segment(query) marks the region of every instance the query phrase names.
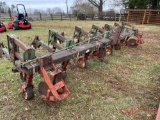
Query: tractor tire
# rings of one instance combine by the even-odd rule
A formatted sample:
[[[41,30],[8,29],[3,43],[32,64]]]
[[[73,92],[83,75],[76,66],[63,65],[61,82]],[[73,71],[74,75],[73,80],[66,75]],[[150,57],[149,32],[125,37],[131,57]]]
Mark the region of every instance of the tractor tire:
[[[19,27],[18,23],[13,23],[12,28],[14,30],[18,30],[19,28]]]
[[[29,100],[33,98],[34,96],[34,94],[33,87],[27,87],[25,91],[25,92],[22,93],[22,95],[25,100]]]

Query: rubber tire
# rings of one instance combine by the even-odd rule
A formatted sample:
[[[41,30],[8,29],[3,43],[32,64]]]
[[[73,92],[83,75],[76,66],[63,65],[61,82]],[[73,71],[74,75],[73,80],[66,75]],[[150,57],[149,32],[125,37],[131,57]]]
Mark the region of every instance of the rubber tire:
[[[127,46],[133,48],[135,48],[139,45],[137,44],[136,43],[136,39],[129,39],[127,42]],[[132,46],[132,44],[133,44],[133,45]]]
[[[14,30],[18,30],[19,28],[19,27],[18,23],[13,23],[12,28]]]
[[[32,87],[27,87],[25,92],[23,93],[22,94],[22,95],[25,100],[29,100],[33,98],[34,96],[34,92]]]

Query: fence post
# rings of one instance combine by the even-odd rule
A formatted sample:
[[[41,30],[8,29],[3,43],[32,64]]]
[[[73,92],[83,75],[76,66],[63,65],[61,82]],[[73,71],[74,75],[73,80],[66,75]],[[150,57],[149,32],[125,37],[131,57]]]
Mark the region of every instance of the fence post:
[[[8,12],[10,19],[12,19],[11,10],[9,7]]]
[[[70,22],[71,20],[71,14],[69,14]]]
[[[40,15],[40,20],[42,20],[42,18],[41,11],[39,15]]]
[[[127,22],[131,21],[129,17],[130,17],[130,11],[128,11],[127,20]]]
[[[61,14],[61,21],[62,19],[62,12]]]
[[[51,12],[51,19],[53,22],[53,14]]]
[[[144,24],[146,15],[146,11],[145,9],[144,14],[142,21],[142,24]]]

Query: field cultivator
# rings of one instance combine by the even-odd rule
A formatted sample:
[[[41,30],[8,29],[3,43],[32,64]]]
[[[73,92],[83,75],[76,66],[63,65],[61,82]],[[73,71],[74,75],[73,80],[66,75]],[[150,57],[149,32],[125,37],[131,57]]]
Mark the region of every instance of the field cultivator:
[[[60,34],[54,30],[49,30],[48,45],[43,42],[37,35],[31,44],[34,48],[30,47],[26,45],[20,40],[15,36],[7,35],[7,38],[9,54],[14,66],[12,69],[13,73],[19,72],[22,83],[20,90],[23,96],[27,100],[34,98],[34,94],[33,87],[34,89],[33,80],[33,76],[36,72],[42,75],[45,81],[46,82],[40,82],[38,86],[39,93],[41,94],[43,100],[52,101],[60,101],[66,98],[70,94],[69,90],[64,81],[66,77],[67,73],[66,74],[67,67],[71,60],[77,58],[77,65],[82,68],[86,67],[88,61],[90,56],[101,59],[105,57],[109,48],[112,49],[115,45],[120,43],[120,36],[122,35],[124,27],[120,26],[113,27],[113,29],[108,31],[103,28],[100,28],[93,24],[91,31],[89,32],[84,31],[81,27],[76,26],[74,31],[73,40],[63,34],[65,33]],[[48,54],[40,57],[36,57],[35,53],[35,49],[36,49],[42,46],[44,49],[48,50]]]

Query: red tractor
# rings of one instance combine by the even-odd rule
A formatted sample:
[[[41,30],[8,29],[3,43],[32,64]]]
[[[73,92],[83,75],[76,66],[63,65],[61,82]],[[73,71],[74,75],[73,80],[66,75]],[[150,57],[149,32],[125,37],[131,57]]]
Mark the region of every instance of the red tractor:
[[[6,32],[6,28],[4,24],[0,21],[0,32]]]
[[[7,26],[8,29],[12,29],[16,30],[21,29],[31,29],[31,25],[28,21],[27,19],[27,15],[25,7],[23,4],[17,4],[17,7],[16,5],[18,15],[16,20],[15,21],[13,17],[12,16],[12,21],[9,22]],[[24,10],[24,14],[19,12],[18,6],[22,6]]]

